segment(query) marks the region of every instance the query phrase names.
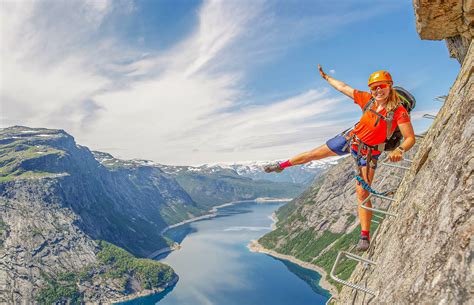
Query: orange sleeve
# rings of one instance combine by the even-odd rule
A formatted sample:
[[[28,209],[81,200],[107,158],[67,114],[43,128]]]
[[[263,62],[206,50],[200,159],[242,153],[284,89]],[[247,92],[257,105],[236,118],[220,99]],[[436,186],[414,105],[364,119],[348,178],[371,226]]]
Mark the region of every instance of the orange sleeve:
[[[394,115],[394,119],[397,123],[399,125],[401,124],[410,122],[410,117],[407,111],[403,106],[399,106],[395,112]]]
[[[372,97],[370,93],[362,91],[356,90],[355,88],[354,93],[354,103],[357,104],[363,109],[364,107],[367,103]]]

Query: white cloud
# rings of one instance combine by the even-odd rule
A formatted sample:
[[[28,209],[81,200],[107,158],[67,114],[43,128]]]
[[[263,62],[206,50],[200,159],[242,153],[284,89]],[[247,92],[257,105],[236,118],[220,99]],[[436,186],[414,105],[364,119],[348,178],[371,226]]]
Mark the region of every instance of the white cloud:
[[[2,24],[2,52],[0,89],[1,107],[0,126],[4,127],[15,124],[65,129],[73,135],[79,143],[94,149],[116,148],[108,152],[124,158],[148,158],[162,163],[191,164],[222,161],[282,158],[303,149],[308,149],[332,135],[351,123],[338,121],[333,113],[351,109],[321,89],[304,90],[286,99],[249,104],[243,80],[256,63],[270,60],[291,44],[308,35],[327,35],[332,27],[362,17],[347,13],[343,19],[320,16],[299,20],[281,20],[269,11],[272,6],[263,1],[205,1],[198,12],[198,24],[190,34],[170,49],[154,53],[140,49],[145,37],[136,37],[137,46],[126,45],[111,34],[106,35],[100,31],[103,21],[119,10],[124,14],[133,14],[134,6],[132,1],[90,1],[2,2],[1,14]],[[283,42],[291,36],[281,33],[294,33],[286,46]],[[308,24],[322,24],[316,30]]]

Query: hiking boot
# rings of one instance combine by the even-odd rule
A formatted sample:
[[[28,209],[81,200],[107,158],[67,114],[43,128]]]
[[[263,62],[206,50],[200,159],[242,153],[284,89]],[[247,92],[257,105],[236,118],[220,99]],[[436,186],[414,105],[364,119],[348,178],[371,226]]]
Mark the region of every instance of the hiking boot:
[[[275,163],[270,163],[266,165],[263,166],[263,170],[267,173],[274,172],[279,173],[283,171],[283,169],[281,169],[280,164],[279,162],[273,162]]]
[[[361,251],[367,251],[370,245],[370,242],[368,237],[366,236],[361,236],[357,245],[356,250]]]

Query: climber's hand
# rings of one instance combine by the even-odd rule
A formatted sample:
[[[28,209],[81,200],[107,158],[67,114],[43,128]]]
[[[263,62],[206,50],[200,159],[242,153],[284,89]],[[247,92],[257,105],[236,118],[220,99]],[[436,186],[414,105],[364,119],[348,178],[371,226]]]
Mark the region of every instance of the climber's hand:
[[[401,150],[397,149],[396,149],[389,153],[388,158],[391,162],[398,162],[402,160],[403,158],[403,152]]]
[[[326,81],[328,76],[327,75],[323,70],[320,64],[318,64],[318,69],[321,76],[323,78],[324,78]]]

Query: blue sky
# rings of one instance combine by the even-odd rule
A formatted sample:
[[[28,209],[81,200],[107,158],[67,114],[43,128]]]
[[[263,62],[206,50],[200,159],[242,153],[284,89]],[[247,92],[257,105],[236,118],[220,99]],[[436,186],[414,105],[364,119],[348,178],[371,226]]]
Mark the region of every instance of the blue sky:
[[[371,72],[382,69],[390,71],[397,85],[403,86],[414,94],[418,103],[412,118],[417,133],[426,130],[432,121],[420,118],[425,113],[435,114],[443,104],[433,100],[437,96],[447,94],[459,70],[458,62],[450,58],[444,41],[421,41],[416,33],[415,18],[411,1],[264,1],[199,1],[189,0],[159,1],[106,0],[52,1],[3,1],[1,7],[1,32],[0,127],[19,125],[65,129],[75,137],[77,142],[94,150],[102,150],[122,158],[142,158],[169,164],[192,164],[284,159],[322,144],[330,137],[354,124],[360,115],[360,110],[347,98],[330,87],[317,73],[316,67],[319,62],[327,72],[355,88],[367,90],[366,81]]]

